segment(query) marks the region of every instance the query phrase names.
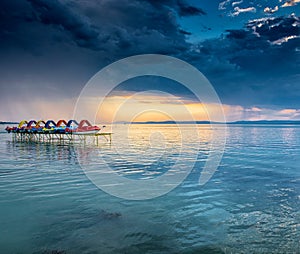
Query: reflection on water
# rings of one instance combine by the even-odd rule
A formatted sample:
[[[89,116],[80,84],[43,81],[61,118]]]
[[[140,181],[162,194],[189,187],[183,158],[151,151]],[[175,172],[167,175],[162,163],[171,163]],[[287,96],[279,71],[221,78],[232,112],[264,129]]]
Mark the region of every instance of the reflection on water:
[[[68,161],[68,163],[76,163],[76,155],[75,151],[74,146],[67,144],[64,145],[55,143],[37,143],[19,142],[7,141],[6,144],[7,152],[18,160],[27,159],[40,161],[44,160],[49,162],[59,160]]]
[[[174,126],[143,126],[137,125],[130,128],[129,139],[124,139],[124,130],[121,126],[114,131],[113,142],[111,146],[103,141],[98,148],[91,146],[24,143],[12,143],[8,134],[0,134],[0,243],[1,253],[240,253],[299,253],[300,225],[300,169],[300,129],[296,126],[271,127],[267,126],[229,126],[226,149],[220,167],[211,180],[204,186],[198,186],[198,179],[208,153],[207,145],[211,137],[210,126],[199,126],[199,141],[192,137],[181,141],[179,130]],[[97,188],[89,181],[78,164],[78,159],[88,162],[98,161],[94,156],[100,154],[120,175],[134,178],[155,177],[168,170],[176,160],[176,154],[183,151],[188,159],[195,146],[195,142],[199,142],[200,150],[194,169],[184,182],[174,190],[166,195],[152,200],[142,201],[127,201],[110,196]]]

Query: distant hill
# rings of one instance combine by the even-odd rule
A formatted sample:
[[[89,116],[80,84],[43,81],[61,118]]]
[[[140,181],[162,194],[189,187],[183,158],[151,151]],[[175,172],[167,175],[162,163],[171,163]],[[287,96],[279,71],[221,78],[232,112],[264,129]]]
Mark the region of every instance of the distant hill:
[[[18,124],[20,122],[12,122],[0,121],[0,124]]]
[[[257,121],[241,121],[229,122],[226,124],[269,124],[273,125],[277,124],[284,125],[293,125],[300,124],[300,121],[294,120],[261,120]]]
[[[210,122],[208,121],[198,121],[194,122],[190,121],[176,121],[178,122],[174,121],[147,121],[145,122],[133,122],[130,124],[195,124],[193,123],[200,124],[210,124]]]
[[[242,121],[228,122],[225,124],[232,125],[239,125],[237,124],[246,125],[252,124],[269,125],[300,125],[300,121],[296,120],[260,120],[258,121]],[[118,122],[115,124],[223,124],[219,122],[201,121],[194,121],[196,122],[188,121],[147,121],[145,122],[131,122],[133,123],[127,122]]]

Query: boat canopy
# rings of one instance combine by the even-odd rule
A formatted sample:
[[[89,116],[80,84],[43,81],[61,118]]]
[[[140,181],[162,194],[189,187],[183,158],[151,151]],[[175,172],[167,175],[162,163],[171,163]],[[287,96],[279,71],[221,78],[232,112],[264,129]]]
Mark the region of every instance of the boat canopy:
[[[18,128],[21,128],[25,123],[27,126],[28,122],[25,120],[23,120],[19,123]]]
[[[60,127],[63,123],[64,126],[67,126],[67,122],[64,120],[59,120],[56,125],[56,127]]]
[[[78,128],[82,128],[84,125],[85,124],[88,126],[92,126],[92,124],[87,120],[84,120],[80,121]]]
[[[33,123],[34,124],[36,125],[38,123],[34,120],[30,120],[27,125],[27,127],[31,127]]]
[[[40,120],[36,122],[36,127],[41,127],[41,125],[42,123],[45,127],[45,123],[46,124],[44,120]]]
[[[52,120],[48,120],[45,125],[45,128],[49,128],[48,129],[52,127],[56,127],[56,123]],[[49,126],[52,124],[54,126]]]
[[[67,124],[67,127],[71,127],[72,123],[73,123],[78,126],[79,125],[77,121],[75,120],[69,120]]]

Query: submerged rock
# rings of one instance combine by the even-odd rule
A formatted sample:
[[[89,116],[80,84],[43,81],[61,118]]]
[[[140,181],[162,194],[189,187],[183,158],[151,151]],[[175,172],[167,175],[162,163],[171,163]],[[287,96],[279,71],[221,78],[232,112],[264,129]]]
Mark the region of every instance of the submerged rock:
[[[118,212],[110,212],[103,210],[101,210],[100,216],[105,219],[114,219],[118,218],[122,216],[122,214]]]
[[[37,253],[42,254],[66,254],[68,253],[64,250],[45,250],[41,252],[35,252],[32,254],[39,254]]]

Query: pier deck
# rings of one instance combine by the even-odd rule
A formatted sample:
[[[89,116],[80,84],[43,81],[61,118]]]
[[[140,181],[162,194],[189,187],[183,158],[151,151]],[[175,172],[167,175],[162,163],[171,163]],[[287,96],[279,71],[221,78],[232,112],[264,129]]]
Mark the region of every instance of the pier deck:
[[[62,133],[64,134],[56,133],[33,133],[23,132],[19,132],[17,133],[12,133],[12,137],[13,141],[32,142],[55,142],[64,143],[81,142],[85,142],[89,139],[93,139],[92,140],[97,146],[99,143],[99,137],[104,137],[106,141],[111,143],[112,139],[112,133],[110,132],[102,132],[90,134],[85,134],[81,135],[69,133]]]

